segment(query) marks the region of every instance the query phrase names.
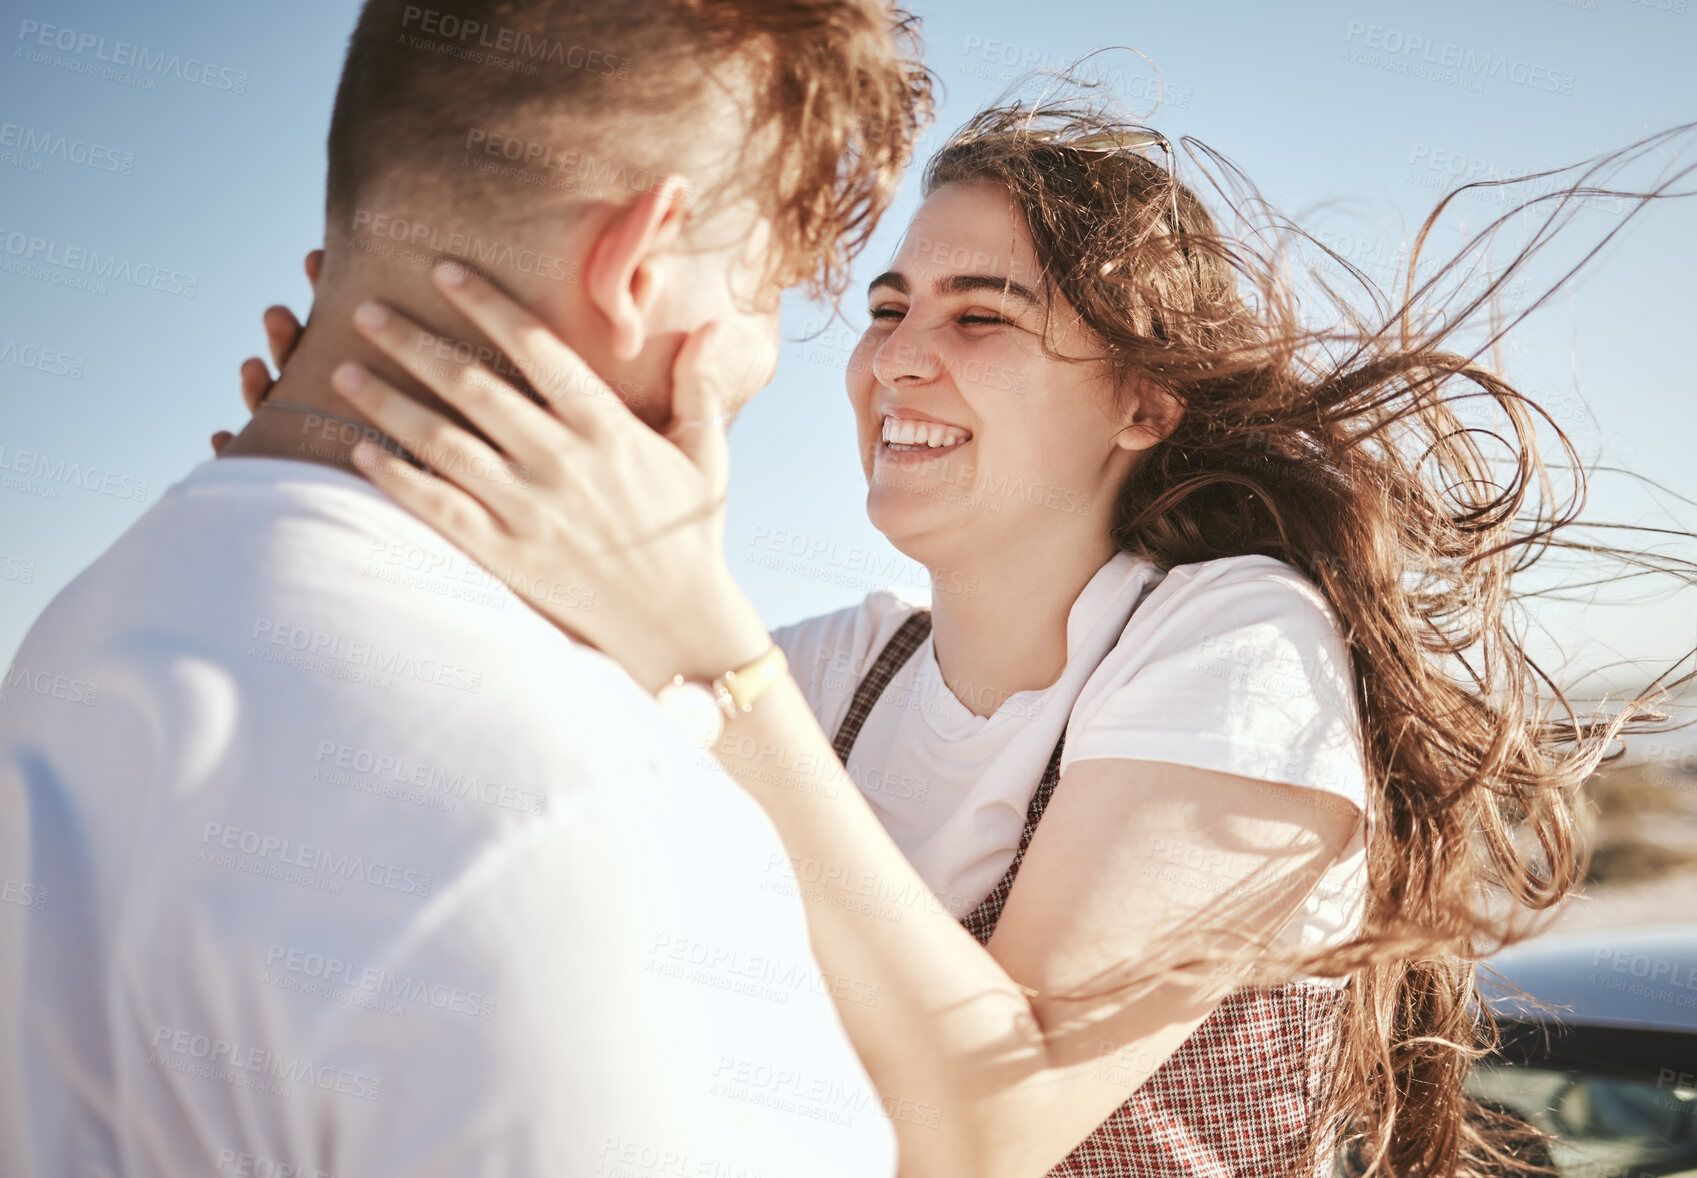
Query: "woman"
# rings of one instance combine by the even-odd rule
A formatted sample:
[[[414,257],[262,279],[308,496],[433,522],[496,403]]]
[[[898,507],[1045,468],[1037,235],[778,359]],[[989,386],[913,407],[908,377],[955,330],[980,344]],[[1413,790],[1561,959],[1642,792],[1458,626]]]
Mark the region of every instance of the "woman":
[[[724,454],[713,374],[680,372],[678,447],[642,427],[610,396],[562,396],[540,374],[573,370],[578,391],[605,391],[561,343],[535,340],[533,319],[481,280],[447,268],[440,286],[547,396],[543,409],[493,377],[418,365],[415,326],[397,312],[370,337],[477,426],[497,450],[361,371],[343,370],[337,388],[395,438],[425,438],[444,469],[523,465],[529,486],[442,482],[366,444],[358,455],[367,476],[489,567],[592,584],[605,608],[554,619],[672,699],[667,668],[699,665],[698,648],[744,651],[742,695],[713,751],[778,826],[842,1017],[899,1130],[904,1174],[1328,1174],[1340,1137],[1392,1173],[1446,1174],[1490,1165],[1491,1149],[1460,1088],[1484,1032],[1472,998],[1474,960],[1525,929],[1486,903],[1493,882],[1529,911],[1551,908],[1575,883],[1574,790],[1632,714],[1560,730],[1527,704],[1540,684],[1504,620],[1528,512],[1548,519],[1530,407],[1497,378],[1404,312],[1378,328],[1307,329],[1277,263],[1223,234],[1196,195],[1140,151],[1150,134],[1082,108],[1008,106],[983,112],[931,162],[921,208],[887,271],[870,285],[870,324],[847,369],[873,523],[935,581],[928,612],[887,593],[768,636],[758,624],[705,637],[690,618],[751,616],[745,601],[706,610],[701,594],[731,592],[720,553]],[[1519,474],[1505,486],[1457,414],[1458,392],[1490,398],[1508,424]]]

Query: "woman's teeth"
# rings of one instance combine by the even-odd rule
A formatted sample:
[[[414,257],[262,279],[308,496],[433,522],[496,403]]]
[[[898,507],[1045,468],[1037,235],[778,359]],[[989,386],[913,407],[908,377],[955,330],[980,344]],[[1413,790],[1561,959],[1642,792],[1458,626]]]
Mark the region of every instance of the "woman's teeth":
[[[882,440],[893,447],[906,448],[943,448],[962,444],[971,437],[970,432],[956,427],[939,423],[896,418],[887,416],[883,419]]]

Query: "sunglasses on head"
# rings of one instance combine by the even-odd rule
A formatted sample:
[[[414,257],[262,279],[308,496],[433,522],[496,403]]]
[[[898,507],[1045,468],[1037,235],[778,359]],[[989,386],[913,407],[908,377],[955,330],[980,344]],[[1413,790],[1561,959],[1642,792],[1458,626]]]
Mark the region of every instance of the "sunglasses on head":
[[[1121,130],[1092,132],[1070,138],[1063,132],[1038,130],[1010,132],[1040,143],[1073,151],[1109,154],[1124,152],[1138,153],[1154,146],[1161,150],[1168,175],[1171,204],[1169,231],[1178,232],[1180,224],[1178,215],[1176,161],[1170,141],[1161,133],[1150,128],[1129,127]]]

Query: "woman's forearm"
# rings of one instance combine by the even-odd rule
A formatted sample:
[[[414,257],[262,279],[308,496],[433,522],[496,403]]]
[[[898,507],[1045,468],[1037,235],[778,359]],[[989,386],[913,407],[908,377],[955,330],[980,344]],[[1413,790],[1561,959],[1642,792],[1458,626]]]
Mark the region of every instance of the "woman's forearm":
[[[806,906],[814,952],[827,974],[848,1032],[897,1126],[904,1178],[994,1173],[1000,1151],[996,1137],[1015,1128],[1003,1118],[988,1126],[984,1116],[1008,1090],[1046,1068],[1044,1034],[1021,988],[944,908],[889,836],[842,767],[794,680],[786,674],[766,692],[752,712],[732,722],[715,752],[722,764],[766,809],[790,854],[798,890]]]

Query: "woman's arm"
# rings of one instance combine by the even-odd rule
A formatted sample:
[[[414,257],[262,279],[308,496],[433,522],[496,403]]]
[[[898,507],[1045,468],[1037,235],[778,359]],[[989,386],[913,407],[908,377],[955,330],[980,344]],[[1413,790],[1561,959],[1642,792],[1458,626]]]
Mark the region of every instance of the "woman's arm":
[[[1172,1053],[1232,987],[1235,975],[1168,977],[1134,996],[1061,997],[1067,991],[1102,990],[1179,955],[1269,943],[1346,845],[1356,823],[1306,790],[1155,762],[1087,759],[1068,768],[1033,840],[988,953],[933,898],[847,776],[792,678],[784,676],[729,727],[716,755],[771,816],[795,865],[817,959],[837,980],[838,1010],[899,1131],[905,1178],[1037,1178],[1065,1156]],[[686,372],[704,346],[694,340],[679,353],[677,447],[636,421],[569,349],[524,311],[476,278],[464,278],[450,296],[530,378],[544,404],[534,404],[476,365],[447,371],[417,362],[416,329],[397,314],[369,336],[483,431],[498,450],[370,375],[337,384],[363,414],[448,475],[437,479],[367,446],[362,468],[379,486],[497,574],[561,575],[598,588],[596,610],[562,612],[555,623],[616,657],[651,690],[677,672],[701,679],[749,661],[770,639],[722,564],[723,441],[713,402]],[[1176,846],[1197,869],[1169,871],[1161,855]]]
[[[1111,760],[1078,761],[1063,775],[1030,846],[987,953],[935,899],[846,775],[794,681],[786,676],[764,695],[752,712],[730,724],[715,754],[772,817],[796,868],[816,955],[844,994],[878,993],[876,1005],[839,1000],[839,1011],[897,1126],[906,1178],[943,1175],[1037,1178],[1058,1163],[1166,1060],[1232,988],[1234,978],[1169,979],[1138,995],[1067,1001],[1060,993],[1106,989],[1162,952],[1203,950],[1272,939],[1348,844],[1356,824],[1348,806],[1308,790],[1164,763]],[[1193,930],[1222,923],[1240,934],[1199,935]]]

